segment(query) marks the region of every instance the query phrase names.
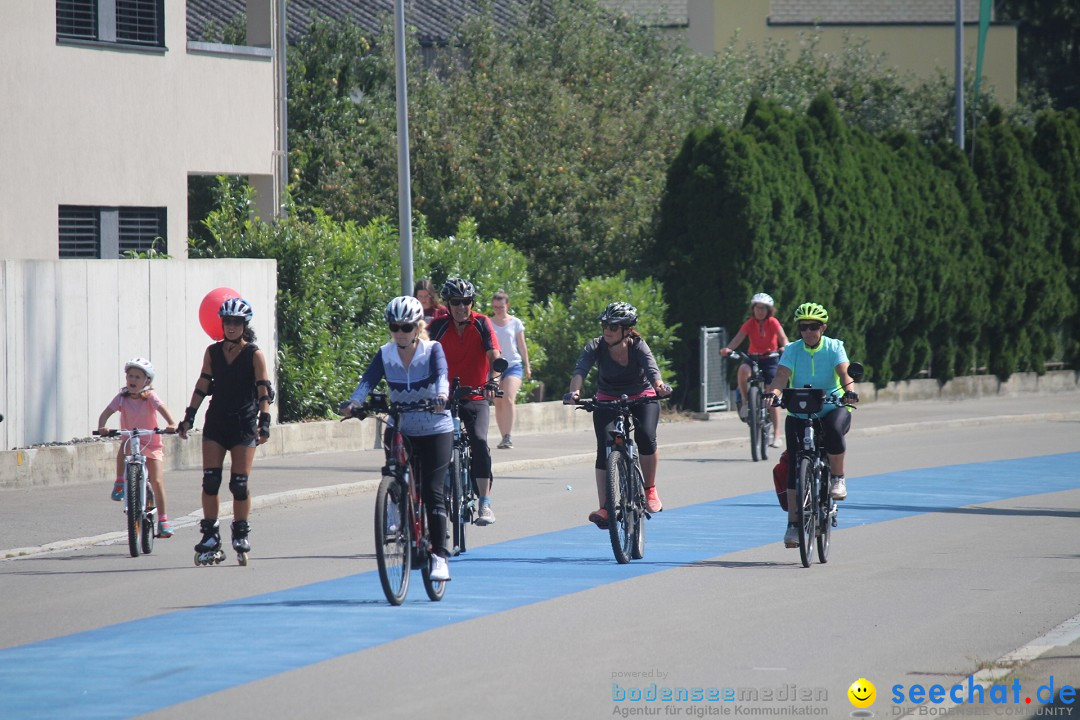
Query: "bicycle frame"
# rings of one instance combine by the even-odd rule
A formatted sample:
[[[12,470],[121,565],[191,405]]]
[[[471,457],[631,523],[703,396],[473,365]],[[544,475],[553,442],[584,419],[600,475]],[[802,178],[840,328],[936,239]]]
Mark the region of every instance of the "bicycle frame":
[[[648,396],[630,400],[624,395],[619,400],[606,402],[593,399],[578,402],[581,407],[591,413],[599,409],[611,409],[617,412],[606,448],[608,489],[605,505],[608,512],[608,526],[610,539],[615,559],[621,564],[628,563],[630,559],[640,559],[644,557],[644,519],[652,518],[645,501],[644,478],[637,446],[633,439],[634,419],[631,410],[635,406],[649,402],[655,402],[656,398]],[[621,467],[615,454],[625,456],[625,467]],[[613,494],[619,484],[619,505]]]
[[[383,439],[386,462],[382,469],[382,479],[377,492],[375,514],[375,543],[380,579],[386,599],[393,605],[399,605],[404,601],[408,591],[410,570],[416,565],[421,566],[426,592],[432,601],[442,600],[445,589],[445,581],[431,580],[428,561],[432,548],[421,486],[413,460],[409,440],[400,431],[400,417],[404,412],[433,409],[431,402],[386,404],[386,395],[373,392],[370,402],[354,412],[353,416],[362,419],[372,412],[388,415],[388,426]],[[400,555],[402,560],[400,576],[391,577],[391,560]],[[396,512],[397,523],[388,515],[392,507]],[[399,548],[388,556],[387,544]]]
[[[149,475],[146,458],[142,451],[142,437],[147,435],[162,434],[163,430],[134,428],[130,430],[114,430],[101,434],[108,437],[123,436],[122,450],[124,457],[124,477],[122,487],[122,510],[128,516],[127,521],[129,552],[132,557],[137,557],[140,553],[140,539],[142,552],[147,555],[152,552],[157,530],[155,517],[156,510],[147,510],[153,496],[149,481]],[[100,434],[95,429],[94,434]]]

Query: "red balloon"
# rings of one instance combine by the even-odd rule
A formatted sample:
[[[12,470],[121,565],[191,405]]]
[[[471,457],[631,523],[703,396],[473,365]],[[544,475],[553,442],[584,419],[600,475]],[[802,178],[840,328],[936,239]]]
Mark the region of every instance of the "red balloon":
[[[205,296],[200,305],[199,312],[200,323],[205,332],[215,341],[223,340],[222,324],[217,312],[226,299],[242,297],[237,291],[225,287],[212,290]]]

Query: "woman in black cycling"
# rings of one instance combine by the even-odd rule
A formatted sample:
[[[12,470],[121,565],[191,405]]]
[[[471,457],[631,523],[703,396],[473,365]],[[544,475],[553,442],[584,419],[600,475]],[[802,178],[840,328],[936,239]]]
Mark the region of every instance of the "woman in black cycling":
[[[667,397],[673,390],[662,381],[658,366],[646,341],[634,328],[637,322],[637,309],[626,302],[612,302],[598,318],[603,328],[602,335],[589,341],[580,355],[564,400],[564,404],[577,404],[586,375],[595,364],[598,370],[596,401],[614,401],[625,395],[632,400],[641,397]],[[656,432],[660,411],[658,402],[640,404],[631,410],[635,420],[635,433],[646,491],[646,504],[650,513],[660,512],[663,507],[655,487],[658,462]],[[592,414],[597,443],[595,475],[600,508],[589,514],[589,521],[604,529],[608,528],[608,516],[605,507],[605,479],[608,439],[617,417],[616,411],[599,409]]]

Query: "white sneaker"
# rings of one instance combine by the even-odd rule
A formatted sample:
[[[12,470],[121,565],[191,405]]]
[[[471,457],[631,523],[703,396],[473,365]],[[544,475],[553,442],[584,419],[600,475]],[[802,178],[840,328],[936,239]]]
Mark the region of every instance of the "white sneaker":
[[[477,518],[475,521],[475,525],[484,526],[492,524],[495,522],[495,518],[489,502],[484,504],[481,504]]]
[[[501,442],[497,446],[498,449],[512,449],[513,445],[511,437],[509,434],[503,436]]]
[[[796,524],[789,524],[787,527],[784,538],[784,543],[786,548],[797,548],[799,545],[799,532]]]
[[[430,571],[429,575],[431,580],[436,581],[448,581],[451,579],[449,571],[449,565],[447,559],[437,554],[432,554],[430,560]]]
[[[778,435],[774,435],[769,445],[770,447],[774,448],[778,448],[782,447],[781,440]]]
[[[846,484],[844,476],[835,476],[831,478],[830,485],[830,496],[837,501],[845,500],[847,496]]]

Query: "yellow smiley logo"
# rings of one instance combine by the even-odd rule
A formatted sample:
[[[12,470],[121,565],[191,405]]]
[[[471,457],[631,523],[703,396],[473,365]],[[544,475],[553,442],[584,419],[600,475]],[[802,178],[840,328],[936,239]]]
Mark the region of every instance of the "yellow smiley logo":
[[[876,697],[876,688],[872,683],[864,678],[860,678],[849,687],[848,694],[849,699],[853,706],[860,708],[867,708],[872,705]]]

